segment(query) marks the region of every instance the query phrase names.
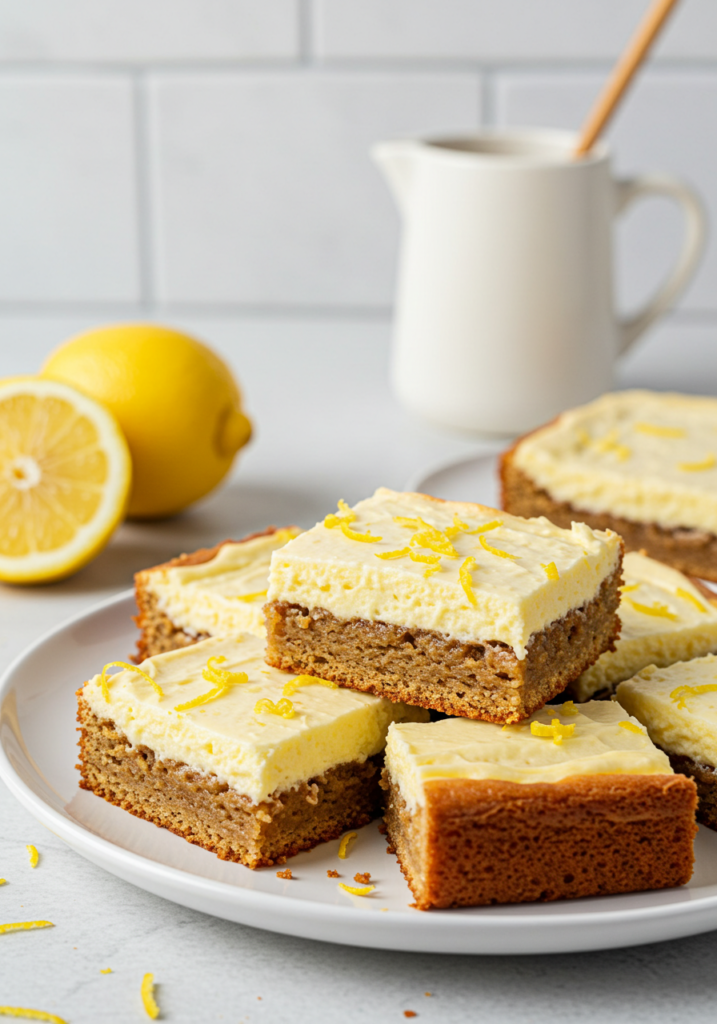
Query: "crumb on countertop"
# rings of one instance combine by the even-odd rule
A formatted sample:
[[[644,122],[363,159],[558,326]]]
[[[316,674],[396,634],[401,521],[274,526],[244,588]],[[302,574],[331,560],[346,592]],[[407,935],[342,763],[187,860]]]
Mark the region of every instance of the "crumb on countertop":
[[[365,885],[369,884],[371,880],[371,876],[370,872],[366,872],[362,873],[358,872],[354,875],[354,881],[361,884]]]
[[[327,877],[332,878],[338,878],[340,877],[339,872],[333,869],[329,869],[328,871],[327,869]]]
[[[276,877],[286,880],[291,880],[293,877],[291,868],[284,869],[286,870],[276,872]]]

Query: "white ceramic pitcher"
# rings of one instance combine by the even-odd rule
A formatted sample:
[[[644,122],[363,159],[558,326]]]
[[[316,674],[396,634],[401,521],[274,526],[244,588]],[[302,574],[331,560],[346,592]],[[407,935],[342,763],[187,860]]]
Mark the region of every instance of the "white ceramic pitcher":
[[[372,153],[392,188],[404,220],[395,318],[392,375],[396,392],[405,407],[443,426],[485,433],[515,434],[535,427],[567,407],[586,401],[613,387],[615,361],[672,303],[697,268],[707,229],[701,203],[693,191],[672,176],[652,175],[624,180],[613,179],[608,146],[600,143],[586,159],[573,160],[574,135],[550,130],[513,130],[447,138],[402,140],[377,144]],[[636,197],[656,194],[678,201],[685,216],[685,236],[674,270],[645,307],[627,320],[617,318],[613,294],[613,220]]]

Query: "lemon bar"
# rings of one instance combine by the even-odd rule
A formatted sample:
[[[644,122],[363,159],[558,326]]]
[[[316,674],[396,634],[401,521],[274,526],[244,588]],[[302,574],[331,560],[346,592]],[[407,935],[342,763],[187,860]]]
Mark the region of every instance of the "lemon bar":
[[[693,779],[697,786],[699,799],[697,821],[717,831],[717,657],[711,655],[661,668],[650,666],[617,687],[617,700],[645,726],[651,738],[669,757],[673,769]]]
[[[136,669],[118,664],[122,671],[110,676],[110,667],[88,681],[78,692],[81,787],[226,859],[240,862],[252,868],[283,862],[287,857],[370,821],[381,811],[379,780],[387,728],[393,720],[426,720],[426,712],[372,696],[341,689],[317,678],[299,678],[267,667],[263,659],[263,639],[247,634],[232,638],[213,638],[145,660]]]
[[[666,666],[717,651],[717,608],[714,595],[696,580],[687,577],[678,571],[640,553],[626,553],[623,564],[625,584],[621,588],[622,595],[619,610],[622,627],[615,651],[606,652],[568,688],[577,701],[586,701],[595,695],[610,696],[618,682],[628,679],[648,665]]]
[[[717,581],[717,398],[636,391],[607,394],[589,404],[565,412],[549,424],[518,440],[501,458],[502,506],[513,514],[529,516],[544,515],[562,527],[578,519],[598,529],[613,529],[623,537],[627,550],[645,550],[648,555],[693,576]]]
[[[524,520],[481,505],[442,501],[421,494],[401,493],[382,488],[350,510],[346,505],[272,555],[267,602],[267,661],[277,668],[322,676],[345,686],[458,716],[507,722],[523,719],[560,692],[613,645],[620,629],[617,614],[623,543],[617,535],[576,524],[566,531],[543,519]]]
[[[544,707],[527,721],[500,729],[496,724],[453,718],[427,724],[397,723],[389,728],[384,782],[389,794],[385,818],[390,846],[394,850],[420,910],[593,896],[678,886],[687,882],[692,874],[696,792],[693,781],[673,772],[666,755],[655,747],[639,723],[614,702],[594,701],[577,707],[571,703]]]
[[[227,540],[213,547],[182,555],[168,562],[137,573],[135,577],[135,595],[139,614],[135,620],[141,631],[137,644],[138,660],[191,644],[208,637],[248,632],[264,636],[263,605],[266,597],[269,566],[272,553],[301,532],[298,527],[291,526],[281,529],[273,527],[238,541]]]

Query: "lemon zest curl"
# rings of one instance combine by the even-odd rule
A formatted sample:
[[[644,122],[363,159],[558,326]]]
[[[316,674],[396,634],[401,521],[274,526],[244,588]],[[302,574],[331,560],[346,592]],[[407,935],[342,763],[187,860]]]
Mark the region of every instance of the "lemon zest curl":
[[[459,570],[459,581],[470,603],[477,608],[477,600],[473,588],[472,576],[471,575],[472,571],[478,568],[475,558],[469,555],[462,564]]]
[[[338,851],[338,857],[345,860],[348,854],[349,846],[353,844],[357,837],[357,832],[348,832],[341,839]]]
[[[313,676],[304,674],[286,682],[283,687],[282,692],[282,697],[289,697],[293,695],[298,688],[313,685],[322,686],[331,689],[337,689],[339,688],[337,683]]]
[[[276,704],[268,698],[262,698],[255,704],[254,711],[255,714],[266,713],[273,714],[288,719],[295,717],[295,712],[293,704],[289,699],[281,698]]]
[[[146,973],[143,978],[141,985],[140,992],[143,1005],[146,1013],[152,1019],[157,1019],[160,1012],[159,1007],[154,996],[154,978],[152,973]]]
[[[717,684],[707,684],[698,686],[682,685],[678,687],[670,693],[670,697],[677,705],[681,709],[686,709],[686,698],[689,696],[696,696],[704,693],[717,691]]]
[[[657,602],[650,606],[637,602],[629,598],[624,599],[637,611],[643,614],[650,615],[656,617],[660,617],[675,621],[679,621],[679,616],[668,609],[667,605],[661,604]]]
[[[363,887],[358,887],[346,885],[345,883],[339,882],[337,887],[352,895],[364,897],[369,895],[377,887],[374,885],[370,885]]]
[[[0,1006],[0,1016],[20,1018],[48,1022],[48,1024],[68,1024],[65,1020],[56,1015],[44,1011],[21,1007],[5,1006]]]
[[[496,548],[490,545],[482,534],[479,537],[479,541],[484,550],[499,557],[512,560],[518,557],[518,556]]]
[[[183,712],[207,703],[226,694],[232,686],[246,684],[249,680],[246,672],[232,672],[216,667],[222,662],[226,661],[226,656],[220,655],[208,659],[207,664],[202,673],[203,679],[215,685],[211,690],[175,707],[174,711]]]
[[[39,860],[39,854],[36,847],[33,845],[29,844],[25,846],[29,856],[30,866],[33,868],[37,867]]]
[[[99,681],[105,701],[109,704],[109,688],[108,684],[110,680],[107,675],[107,670],[112,667],[118,667],[138,674],[150,683],[160,699],[162,699],[164,695],[160,686],[148,673],[137,667],[124,662],[115,661],[106,664],[102,670]]]
[[[628,731],[640,735],[645,735],[644,731],[639,727],[633,723],[629,721],[622,721],[618,723],[619,726]]]
[[[564,739],[572,736],[576,727],[575,724],[565,725],[556,718],[551,720],[550,726],[535,721],[531,723],[531,734],[537,737],[547,738],[551,738],[555,745],[561,745]]]
[[[39,929],[43,928],[54,927],[54,923],[47,921],[39,920],[37,921],[30,921],[0,924],[0,934],[3,934],[18,931]]]

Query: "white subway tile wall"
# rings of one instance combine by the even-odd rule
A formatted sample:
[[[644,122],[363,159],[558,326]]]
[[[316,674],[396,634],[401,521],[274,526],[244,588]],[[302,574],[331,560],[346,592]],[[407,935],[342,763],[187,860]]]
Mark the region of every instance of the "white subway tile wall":
[[[391,306],[399,224],[393,202],[368,153],[371,142],[397,135],[491,124],[545,124],[577,129],[607,72],[647,6],[648,0],[62,0],[0,1],[0,319],[28,308],[59,314],[68,309],[98,319],[179,313],[250,315],[320,313],[385,318]],[[610,134],[620,173],[663,171],[685,177],[698,188],[715,221],[717,209],[717,0],[689,0],[674,14],[650,67],[636,83]],[[671,264],[681,231],[678,214],[667,202],[636,209],[618,230],[620,293],[627,307],[640,303]],[[680,304],[678,315],[717,322],[717,250],[712,242],[699,276]]]

